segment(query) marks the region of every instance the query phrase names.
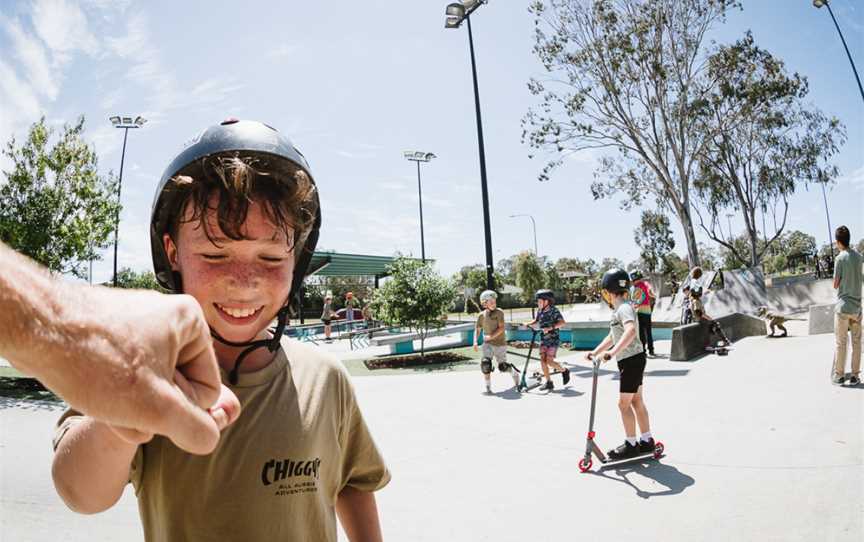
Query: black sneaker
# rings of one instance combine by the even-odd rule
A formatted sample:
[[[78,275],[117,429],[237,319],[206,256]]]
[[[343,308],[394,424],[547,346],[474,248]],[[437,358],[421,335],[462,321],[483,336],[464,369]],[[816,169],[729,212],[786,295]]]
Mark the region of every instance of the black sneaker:
[[[546,382],[542,389],[548,391],[550,391],[554,389],[554,385],[552,381],[550,380]]]
[[[851,386],[858,386],[860,383],[860,379],[858,375],[851,375],[848,380],[848,384]]]
[[[844,384],[845,380],[845,375],[834,375],[832,378],[832,383],[835,385],[841,386]]]
[[[654,452],[655,446],[655,442],[652,436],[648,441],[640,440],[638,444],[639,452],[644,454],[645,453],[650,453]]]
[[[628,459],[640,455],[639,446],[638,444],[632,445],[627,441],[615,449],[608,452],[609,459],[614,461],[619,460]]]
[[[569,369],[565,369],[562,373],[563,384],[565,385],[569,383],[570,379],[570,371]]]

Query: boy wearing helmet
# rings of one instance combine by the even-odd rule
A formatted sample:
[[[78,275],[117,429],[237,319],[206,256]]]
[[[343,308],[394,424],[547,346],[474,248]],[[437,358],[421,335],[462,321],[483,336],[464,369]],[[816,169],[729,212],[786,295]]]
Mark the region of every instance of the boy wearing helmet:
[[[550,391],[554,388],[549,370],[550,364],[558,372],[562,374],[563,385],[569,384],[570,376],[570,371],[555,361],[555,357],[560,343],[560,335],[558,330],[565,324],[563,316],[554,304],[554,295],[552,291],[547,289],[541,289],[534,294],[538,309],[535,319],[527,326],[533,329],[538,325],[541,332],[540,358],[543,375],[546,381],[543,389]]]
[[[620,373],[619,396],[619,406],[626,437],[624,444],[608,452],[610,460],[621,460],[654,451],[654,441],[651,434],[648,412],[642,397],[642,381],[647,360],[641,344],[638,339],[639,325],[635,311],[629,301],[630,278],[626,271],[619,269],[611,269],[604,274],[601,283],[601,293],[605,301],[613,311],[610,321],[610,333],[595,349],[586,355],[588,361],[601,354],[603,362],[616,357]],[[637,422],[642,435],[637,438],[636,433]]]
[[[473,344],[474,351],[478,351],[478,338],[481,330],[483,331],[484,339],[482,350],[481,370],[484,378],[486,393],[491,393],[491,374],[494,369],[493,360],[497,361],[499,371],[511,373],[514,384],[518,389],[519,378],[512,366],[507,360],[506,330],[505,315],[503,311],[497,307],[497,293],[487,289],[480,294],[480,303],[483,309],[479,315],[475,326]]]
[[[191,295],[201,306],[210,328],[223,379],[243,405],[243,415],[225,431],[211,456],[191,456],[160,436],[134,434],[68,412],[62,417],[55,439],[56,452],[52,472],[57,490],[72,509],[87,513],[101,512],[116,503],[129,480],[134,485],[145,536],[147,541],[224,540],[337,540],[336,514],[351,540],[381,540],[381,535],[374,492],[391,478],[359,411],[349,377],[340,363],[312,345],[284,338],[289,304],[300,288],[316,243],[321,220],[317,192],[306,161],[284,136],[262,123],[231,121],[209,128],[193,140],[168,167],[156,192],[151,223],[151,238],[156,278],[164,288]],[[274,317],[278,322],[275,332],[266,329]]]

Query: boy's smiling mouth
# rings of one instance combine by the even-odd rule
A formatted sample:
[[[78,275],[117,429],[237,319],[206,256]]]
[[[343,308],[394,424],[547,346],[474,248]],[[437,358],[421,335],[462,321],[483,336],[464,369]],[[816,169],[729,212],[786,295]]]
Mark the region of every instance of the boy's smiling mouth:
[[[239,324],[247,324],[257,319],[264,307],[260,306],[256,308],[250,307],[228,307],[217,303],[213,303],[217,310],[217,311],[224,319],[230,323]]]

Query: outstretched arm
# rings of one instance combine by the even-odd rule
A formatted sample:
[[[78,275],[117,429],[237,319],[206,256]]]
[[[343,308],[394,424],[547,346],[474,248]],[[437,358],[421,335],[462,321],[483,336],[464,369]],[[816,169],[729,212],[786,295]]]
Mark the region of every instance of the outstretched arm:
[[[220,393],[220,378],[209,330],[200,307],[191,296],[165,295],[150,291],[119,290],[73,284],[56,279],[44,268],[0,243],[0,339],[0,354],[21,371],[35,377],[69,403],[72,408],[98,419],[126,427],[167,435],[181,448],[194,453],[210,453],[220,438],[217,423],[203,410],[213,405]]]

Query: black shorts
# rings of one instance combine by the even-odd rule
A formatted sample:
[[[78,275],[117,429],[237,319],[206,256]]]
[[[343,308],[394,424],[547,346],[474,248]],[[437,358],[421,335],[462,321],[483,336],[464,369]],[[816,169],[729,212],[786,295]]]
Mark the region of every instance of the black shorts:
[[[331,323],[331,319],[327,318],[328,319],[322,318],[321,320],[325,326],[329,326]]]
[[[617,361],[620,374],[620,385],[619,389],[620,393],[636,393],[643,382],[643,376],[647,360],[645,353],[643,352],[636,355]]]

